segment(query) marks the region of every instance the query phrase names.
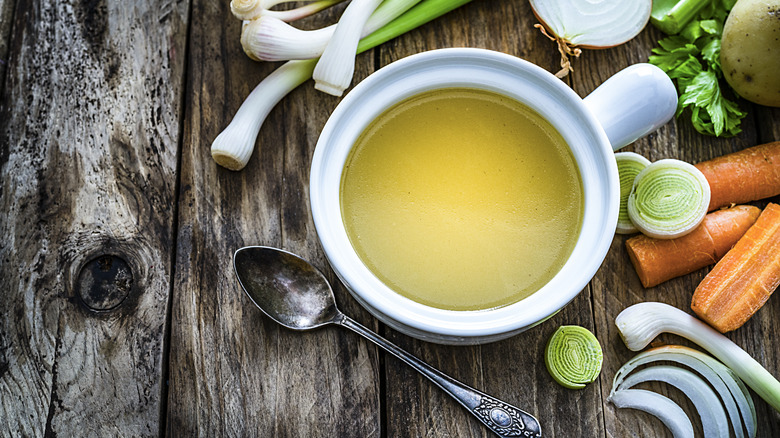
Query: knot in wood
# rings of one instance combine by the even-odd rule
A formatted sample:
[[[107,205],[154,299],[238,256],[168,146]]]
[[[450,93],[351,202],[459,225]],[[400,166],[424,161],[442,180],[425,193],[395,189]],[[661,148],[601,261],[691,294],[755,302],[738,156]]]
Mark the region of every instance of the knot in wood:
[[[79,296],[87,307],[95,311],[110,311],[120,306],[132,290],[133,280],[133,271],[127,262],[117,255],[105,254],[93,259],[82,266],[80,270],[76,287]]]

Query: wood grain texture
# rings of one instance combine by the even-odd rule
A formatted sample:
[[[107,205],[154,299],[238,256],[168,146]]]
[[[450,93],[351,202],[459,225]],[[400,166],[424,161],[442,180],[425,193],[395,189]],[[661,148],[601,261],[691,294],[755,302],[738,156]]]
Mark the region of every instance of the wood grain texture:
[[[13,0],[0,0],[0,95],[2,95],[6,69],[8,64],[9,42],[11,34],[11,26],[15,1]]]
[[[0,434],[9,436],[110,435],[154,436],[158,434],[163,387],[164,337],[170,283],[174,217],[171,213],[175,193],[187,3],[134,2],[132,9],[122,2],[19,2],[15,12],[6,85],[0,110],[0,235],[4,236],[0,245],[0,379]]]
[[[173,298],[168,411],[168,432],[173,435],[302,437],[306,436],[352,436],[371,437],[380,435],[379,364],[376,349],[352,334],[336,327],[301,334],[281,328],[257,310],[241,291],[231,267],[232,252],[245,245],[268,245],[290,250],[313,262],[336,284],[319,247],[308,205],[308,172],[317,135],[339,99],[314,91],[311,81],[298,88],[273,110],[266,120],[258,140],[258,146],[248,166],[242,172],[232,172],[216,165],[209,154],[210,144],[255,85],[280,64],[252,62],[243,53],[239,44],[240,22],[229,14],[228,2],[195,1],[193,7],[187,115],[183,142],[177,268]],[[335,286],[340,309],[371,326],[376,326],[355,303],[349,301],[343,288]],[[372,71],[370,53],[359,58],[356,82]],[[320,18],[332,21],[333,15]]]
[[[488,431],[432,383],[351,332],[335,327],[300,334],[281,328],[257,310],[241,292],[230,263],[233,252],[243,245],[270,245],[290,250],[313,262],[332,282],[340,309],[451,376],[532,413],[540,419],[546,437],[672,436],[656,418],[633,410],[618,410],[606,401],[615,371],[634,354],[623,345],[613,321],[621,309],[642,301],[663,301],[689,312],[692,292],[710,268],[643,290],[625,252],[625,236],[615,236],[606,259],[589,286],[557,314],[539,326],[504,341],[468,348],[420,342],[380,325],[340,286],[319,245],[308,202],[309,167],[318,135],[340,99],[316,92],[311,81],[296,89],[272,111],[261,130],[254,155],[245,170],[236,173],[218,167],[209,156],[209,146],[256,84],[281,64],[249,61],[239,46],[240,22],[229,14],[229,1],[125,2],[67,0],[63,2],[0,0],[0,81],[0,154],[0,323],[0,436],[201,436],[488,437]],[[441,18],[358,57],[354,85],[380,67],[411,54],[442,47],[482,47],[522,57],[554,73],[560,68],[558,50],[537,28],[527,1],[475,0]],[[626,148],[653,160],[671,157],[696,162],[780,138],[780,110],[739,102],[749,113],[740,136],[721,140],[697,134],[686,119],[677,119]],[[548,337],[562,324],[579,324],[594,331],[605,351],[600,379],[580,391],[561,388],[547,373],[542,356]],[[662,33],[649,26],[635,39],[612,49],[583,52],[564,81],[583,97],[620,69],[645,60]],[[780,300],[772,298],[745,326],[727,335],[780,377]],[[761,438],[780,436],[780,415],[755,396]],[[684,395],[662,384],[646,386],[674,398],[695,418],[693,407]],[[336,21],[344,4],[301,24],[305,29]],[[691,344],[676,336],[662,335],[657,342]]]

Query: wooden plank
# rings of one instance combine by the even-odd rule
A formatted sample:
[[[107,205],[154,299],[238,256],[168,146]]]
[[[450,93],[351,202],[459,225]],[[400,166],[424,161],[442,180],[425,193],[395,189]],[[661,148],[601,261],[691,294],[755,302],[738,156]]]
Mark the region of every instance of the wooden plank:
[[[543,358],[544,348],[553,331],[560,325],[577,323],[596,332],[587,289],[553,318],[533,329],[505,341],[472,347],[456,347],[436,345],[411,339],[386,328],[387,337],[451,376],[527,411],[540,419],[544,436],[597,436],[603,434],[604,426],[601,411],[601,397],[598,385],[590,385],[583,391],[567,390],[557,385],[547,373]],[[486,48],[519,56],[555,72],[559,69],[558,52],[554,44],[532,26],[537,22],[526,2],[482,2],[471,3],[382,47],[380,60],[382,65],[417,52],[436,48],[465,46]],[[460,436],[492,436],[486,429],[439,389],[395,359],[385,359],[387,403],[387,436],[426,436],[431,437]]]
[[[5,91],[0,102],[0,236],[0,311],[4,316],[0,322],[0,430],[10,435],[156,436],[160,431],[161,396],[164,390],[164,337],[170,287],[174,217],[171,211],[175,192],[188,3],[184,2],[17,2]]]
[[[209,153],[210,143],[229,121],[254,86],[280,64],[252,62],[244,55],[239,44],[240,22],[230,15],[227,2],[198,1],[194,3],[188,83],[184,147],[182,152],[179,230],[172,319],[168,432],[179,435],[300,436],[380,436],[379,363],[375,347],[336,327],[302,334],[283,329],[260,313],[240,291],[231,266],[232,253],[243,245],[267,245],[285,248],[310,260],[335,281],[318,243],[308,204],[308,174],[316,137],[339,99],[314,91],[311,81],[298,88],[272,111],[261,130],[257,149],[248,166],[238,173],[216,166]],[[375,324],[347,295],[342,286],[335,286],[340,309],[370,326]],[[371,52],[359,57],[355,82],[369,73],[373,65]],[[313,27],[333,19],[337,12],[307,22]]]
[[[8,50],[11,33],[11,24],[15,2],[12,0],[0,0],[0,95],[2,95],[6,68],[8,63]]]

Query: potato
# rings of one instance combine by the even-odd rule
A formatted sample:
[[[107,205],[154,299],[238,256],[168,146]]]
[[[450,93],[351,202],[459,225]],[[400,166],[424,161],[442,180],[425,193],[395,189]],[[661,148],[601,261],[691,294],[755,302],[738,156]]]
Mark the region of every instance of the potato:
[[[740,96],[752,102],[767,106],[780,107],[780,0],[738,0],[729,15],[724,26],[720,59],[725,79]]]

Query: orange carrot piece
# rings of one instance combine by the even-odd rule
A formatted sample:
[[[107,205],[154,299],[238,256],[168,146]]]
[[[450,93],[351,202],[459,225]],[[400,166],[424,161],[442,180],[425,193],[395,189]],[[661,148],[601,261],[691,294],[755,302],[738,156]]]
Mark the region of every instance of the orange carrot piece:
[[[705,176],[710,185],[711,195],[708,211],[730,205],[739,204],[775,196],[780,194],[780,140],[770,143],[756,146],[700,163],[695,165]]]
[[[695,290],[692,301],[692,310],[700,317],[722,333],[734,330],[743,325],[768,299],[773,292],[780,284],[780,205],[769,203],[755,223],[736,244],[716,265]]]
[[[656,239],[640,234],[627,240],[626,245],[629,256],[644,287],[652,287],[670,279],[690,273],[717,262],[739,239],[753,224],[759,216],[760,209],[753,206],[741,205],[707,214],[701,224],[689,234],[675,239]]]

